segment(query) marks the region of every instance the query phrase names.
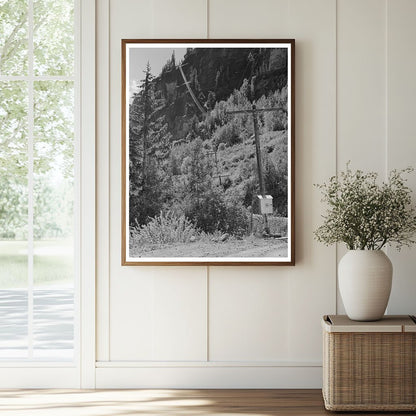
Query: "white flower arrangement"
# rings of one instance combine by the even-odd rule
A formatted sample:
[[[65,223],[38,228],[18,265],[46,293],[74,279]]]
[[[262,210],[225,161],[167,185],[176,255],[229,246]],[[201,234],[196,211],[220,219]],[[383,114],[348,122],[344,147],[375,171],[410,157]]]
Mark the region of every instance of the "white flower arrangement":
[[[314,233],[315,239],[328,245],[340,242],[344,242],[350,250],[379,250],[387,244],[393,245],[399,250],[404,246],[409,246],[416,242],[413,238],[416,231],[416,209],[412,206],[411,191],[402,175],[412,172],[413,168],[391,171],[386,182],[379,185],[377,182],[378,174],[374,172],[366,173],[360,170],[353,172],[349,167],[348,162],[346,171],[330,178],[328,183],[315,185],[322,191],[322,201],[328,204],[327,214],[323,216],[324,222]]]

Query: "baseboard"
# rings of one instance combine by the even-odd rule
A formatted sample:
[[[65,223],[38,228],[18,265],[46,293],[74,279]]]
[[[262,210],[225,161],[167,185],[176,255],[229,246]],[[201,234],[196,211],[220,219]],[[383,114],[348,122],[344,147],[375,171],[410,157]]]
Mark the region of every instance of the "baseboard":
[[[322,388],[322,368],[318,366],[276,366],[270,367],[260,366],[220,366],[192,367],[188,366],[178,367],[147,366],[143,363],[143,367],[102,367],[96,368],[96,388],[173,388],[188,389],[200,388],[204,389],[219,388],[261,388],[265,389],[274,388]]]
[[[42,388],[79,388],[80,383],[79,372],[78,368],[28,367],[5,367],[0,369],[0,389],[19,389]]]

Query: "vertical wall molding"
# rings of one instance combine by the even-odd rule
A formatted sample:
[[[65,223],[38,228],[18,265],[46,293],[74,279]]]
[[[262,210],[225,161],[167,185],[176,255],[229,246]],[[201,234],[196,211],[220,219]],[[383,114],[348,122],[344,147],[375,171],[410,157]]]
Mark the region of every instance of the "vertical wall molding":
[[[338,172],[338,138],[339,134],[338,127],[338,119],[339,115],[338,110],[338,50],[338,40],[339,36],[338,29],[338,6],[339,0],[336,0],[335,5],[335,28],[336,26],[335,35],[336,42],[335,53],[335,111],[336,116],[335,121],[335,170],[335,174],[339,173]],[[337,243],[335,246],[335,268],[334,272],[335,280],[335,291],[334,295],[335,299],[335,313],[338,314],[339,313],[338,290],[338,262],[339,252],[338,254],[339,248]]]
[[[210,0],[206,0],[207,4],[206,11],[206,18],[207,34],[206,36],[208,40],[210,37]]]
[[[81,4],[81,126],[81,145],[80,150],[81,160],[81,280],[80,313],[81,319],[80,326],[81,337],[80,341],[81,349],[81,388],[95,388],[96,336],[96,310],[96,194],[95,171],[96,155],[95,151],[96,129],[95,123],[96,113],[95,87],[96,77],[95,55],[96,51],[95,44],[96,39],[95,32],[95,0],[83,0]]]
[[[110,217],[110,168],[111,162],[109,146],[110,112],[109,108],[110,98],[110,65],[109,58],[110,10],[110,0],[100,0],[97,4],[97,118],[97,222],[97,274],[99,278],[97,282],[97,310],[98,314],[97,327],[97,360],[106,361],[110,360],[110,271],[109,241]]]
[[[384,168],[384,180],[387,180],[388,176],[389,168],[389,107],[389,48],[390,50],[389,41],[389,0],[384,0],[385,14],[385,79],[385,134],[384,141],[385,139],[384,148],[385,153]],[[388,256],[389,255],[390,247],[386,246],[384,250]],[[389,308],[388,306],[385,313],[389,313]]]
[[[388,152],[389,148],[388,144],[389,138],[389,85],[389,51],[390,47],[389,42],[389,0],[385,0],[385,79],[386,87],[385,99],[386,97],[385,104],[386,108],[385,109],[386,114],[385,123],[385,175],[386,180],[387,178],[389,168],[388,159]]]
[[[209,346],[210,342],[210,288],[210,270],[209,266],[207,267],[206,268],[206,361],[209,362],[210,360],[210,350]]]

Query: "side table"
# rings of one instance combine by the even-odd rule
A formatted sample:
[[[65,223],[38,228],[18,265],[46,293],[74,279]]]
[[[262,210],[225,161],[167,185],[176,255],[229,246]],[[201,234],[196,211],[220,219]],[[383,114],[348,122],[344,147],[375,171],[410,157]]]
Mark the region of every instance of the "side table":
[[[336,411],[409,411],[416,410],[416,318],[411,316],[385,316],[382,320],[373,322],[361,322],[353,321],[344,315],[329,315],[322,318],[323,337],[323,396],[326,409]]]

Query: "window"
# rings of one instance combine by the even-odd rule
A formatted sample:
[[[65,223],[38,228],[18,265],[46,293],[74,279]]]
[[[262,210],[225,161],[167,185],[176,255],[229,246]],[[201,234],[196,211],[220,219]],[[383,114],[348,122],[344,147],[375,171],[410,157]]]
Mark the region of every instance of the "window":
[[[72,361],[74,357],[75,294],[76,260],[78,203],[77,156],[77,102],[78,80],[76,71],[75,0],[0,0],[0,315],[0,360],[33,360]]]

